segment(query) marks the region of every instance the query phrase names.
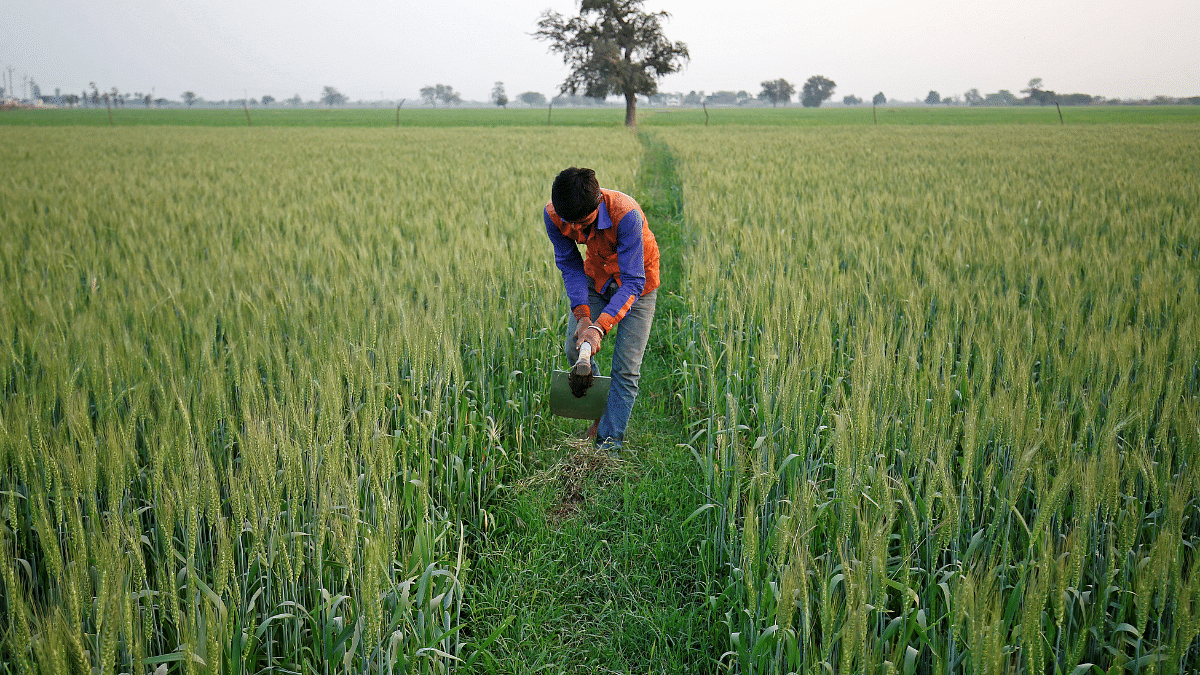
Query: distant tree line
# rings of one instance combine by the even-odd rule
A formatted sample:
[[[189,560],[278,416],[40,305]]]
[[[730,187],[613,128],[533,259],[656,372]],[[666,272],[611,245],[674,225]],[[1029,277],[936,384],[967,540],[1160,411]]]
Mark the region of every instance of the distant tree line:
[[[941,104],[946,105],[991,106],[1051,105],[1072,106],[1101,104],[1106,105],[1200,105],[1200,96],[1186,97],[1176,97],[1158,96],[1152,99],[1126,100],[1112,99],[1081,93],[1059,93],[1045,87],[1041,78],[1032,78],[1026,87],[1019,92],[1022,96],[1003,89],[993,93],[982,94],[977,88],[973,88],[964,93],[961,99],[955,96],[941,96],[936,90],[932,90],[925,96],[924,103],[931,105]]]
[[[331,86],[325,86],[318,100],[305,102],[299,94],[280,100],[269,94],[256,98],[210,101],[188,90],[174,100],[142,92],[121,92],[117,86],[102,92],[94,81],[89,84],[89,89],[76,94],[56,91],[46,95],[32,78],[24,83],[36,100],[47,105],[78,107],[161,107],[202,105],[207,106],[269,106],[279,104],[295,107],[323,105],[330,108],[350,104],[350,98]],[[819,107],[833,96],[837,84],[832,80],[819,74],[807,79],[798,92],[794,84],[783,78],[763,81],[756,96],[745,90],[697,91],[641,94],[647,104],[657,106],[742,106],[753,104],[789,105],[795,97],[803,107]],[[1026,87],[1015,94],[1005,89],[986,94],[974,87],[961,95],[942,96],[937,90],[930,90],[921,101],[928,105],[1000,106],[1047,105],[1077,106],[1084,105],[1200,105],[1200,96],[1184,97],[1157,96],[1151,99],[1126,100],[1112,99],[1080,93],[1059,93],[1044,86],[1042,78],[1032,78]],[[488,100],[498,107],[506,108],[510,102],[529,107],[560,106],[587,107],[610,105],[607,97],[562,93],[549,99],[542,92],[526,91],[510,99],[502,81],[496,81]],[[420,97],[427,106],[464,105],[463,96],[450,85],[436,84],[421,88]],[[856,106],[865,104],[865,99],[852,93],[840,98],[843,105]],[[870,99],[873,106],[886,105],[889,99],[881,91]],[[13,94],[0,86],[0,100]],[[358,101],[358,105],[377,105],[381,102]]]

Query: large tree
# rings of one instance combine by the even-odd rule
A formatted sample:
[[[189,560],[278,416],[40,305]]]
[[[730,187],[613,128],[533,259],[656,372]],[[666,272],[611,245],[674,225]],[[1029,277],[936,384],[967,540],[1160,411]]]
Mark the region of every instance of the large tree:
[[[536,92],[528,91],[517,96],[517,99],[530,106],[546,106],[547,100],[543,94]]]
[[[803,86],[801,94],[801,102],[804,107],[819,107],[821,103],[832,96],[836,87],[835,82],[821,75],[814,75],[807,80]]]
[[[758,97],[761,100],[769,100],[774,108],[780,100],[786,104],[795,91],[794,86],[784,78],[778,78],[780,79],[761,82],[761,91]]]
[[[1001,90],[998,92],[986,94],[983,101],[987,105],[1015,105],[1018,101],[1013,94],[1007,90]]]
[[[509,99],[506,94],[503,82],[497,81],[495,84],[491,94],[492,101],[499,107],[505,108]]]
[[[452,86],[441,84],[423,87],[420,91],[422,97],[428,105],[436,105],[438,101],[448,104],[458,104],[462,102],[460,94],[454,91]]]
[[[636,125],[636,98],[639,94],[649,96],[657,94],[657,80],[665,75],[679,71],[689,58],[687,46],[682,42],[670,42],[663,33],[661,23],[670,15],[666,12],[645,13],[642,9],[642,0],[581,0],[579,16],[568,19],[556,12],[547,9],[541,16],[535,38],[550,42],[550,50],[561,54],[571,73],[561,87],[561,93],[574,95],[582,91],[584,96],[602,99],[610,95],[622,95],[626,102],[626,126]]]
[[[335,105],[342,105],[348,101],[348,97],[342,94],[335,88],[331,86],[325,86],[320,100],[331,108]]]
[[[1056,99],[1056,93],[1043,88],[1043,80],[1039,77],[1035,77],[1030,80],[1027,88],[1020,91],[1028,94],[1027,102],[1035,102],[1041,105],[1046,105]]]

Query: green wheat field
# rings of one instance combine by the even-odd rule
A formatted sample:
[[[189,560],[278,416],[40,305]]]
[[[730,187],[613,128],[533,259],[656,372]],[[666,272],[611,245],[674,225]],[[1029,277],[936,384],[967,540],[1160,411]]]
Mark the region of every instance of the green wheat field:
[[[671,440],[638,453],[682,456],[697,507],[660,526],[701,532],[686,552],[703,578],[702,619],[714,635],[682,671],[645,654],[652,672],[976,674],[1197,673],[1200,663],[1200,112],[1152,110],[1044,111],[910,110],[872,124],[869,111],[748,111],[706,127],[701,111],[645,112],[639,133],[621,129],[618,111],[524,111],[409,111],[397,129],[395,111],[344,111],[238,128],[206,112],[145,111],[109,127],[106,111],[0,114],[0,673],[365,673],[533,672],[496,660],[521,621],[500,616],[483,631],[473,599],[487,595],[475,561],[494,538],[511,486],[529,477],[576,427],[550,415],[544,397],[561,356],[568,309],[540,216],[554,174],[571,164],[594,167],[603,185],[633,194],[655,171],[677,225],[658,236],[678,283],[662,288],[655,357],[674,383],[656,431]],[[642,161],[652,146],[664,161]]]

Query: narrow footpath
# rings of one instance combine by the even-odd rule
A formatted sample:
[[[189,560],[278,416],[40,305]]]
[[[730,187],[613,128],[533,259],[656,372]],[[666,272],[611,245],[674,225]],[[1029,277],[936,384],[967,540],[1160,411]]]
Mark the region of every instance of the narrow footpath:
[[[476,559],[471,574],[465,632],[482,647],[468,671],[482,673],[713,673],[721,634],[705,604],[705,577],[695,550],[705,533],[699,522],[681,524],[705,500],[696,488],[702,481],[692,456],[676,445],[686,440],[684,420],[673,394],[672,373],[683,357],[678,344],[686,308],[680,294],[683,208],[675,161],[666,145],[640,131],[644,152],[636,194],[660,245],[662,278],[653,330],[644,363],[640,392],[620,462],[591,449],[581,439],[564,437],[546,450],[546,467],[507,489],[495,507],[496,525]]]

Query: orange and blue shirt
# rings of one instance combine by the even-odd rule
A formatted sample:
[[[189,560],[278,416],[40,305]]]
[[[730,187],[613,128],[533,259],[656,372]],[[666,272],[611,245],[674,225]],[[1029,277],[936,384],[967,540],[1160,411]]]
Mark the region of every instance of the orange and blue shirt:
[[[556,263],[562,274],[565,288],[572,308],[588,304],[589,285],[601,294],[607,293],[614,283],[618,289],[595,322],[606,332],[622,319],[641,296],[659,288],[659,252],[655,238],[640,207],[634,199],[618,191],[601,189],[602,199],[595,222],[584,226],[567,223],[557,216],[552,203],[545,205],[544,216],[547,233],[554,247]],[[586,259],[581,256],[576,244],[585,244],[587,252]]]

